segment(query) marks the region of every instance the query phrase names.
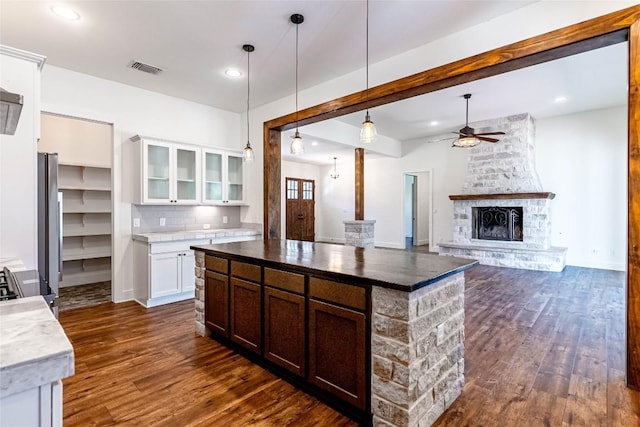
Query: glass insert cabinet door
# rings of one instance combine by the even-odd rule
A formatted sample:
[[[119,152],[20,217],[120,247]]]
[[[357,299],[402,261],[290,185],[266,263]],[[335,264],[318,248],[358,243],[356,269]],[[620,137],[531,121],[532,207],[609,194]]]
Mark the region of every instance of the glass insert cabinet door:
[[[209,152],[205,152],[204,171],[205,178],[204,197],[205,201],[214,202],[223,202],[223,172],[222,168],[223,164],[222,159],[223,155],[221,153]]]
[[[166,200],[170,199],[170,179],[171,175],[170,166],[171,153],[170,146],[166,145],[159,145],[148,143],[147,148],[147,198],[157,200]]]
[[[175,161],[176,163],[176,199],[179,201],[197,201],[197,176],[198,172],[197,165],[197,153],[196,149],[176,147]]]
[[[227,200],[230,202],[242,202],[244,197],[243,192],[243,158],[239,155],[228,155],[227,159],[228,163],[228,175]]]

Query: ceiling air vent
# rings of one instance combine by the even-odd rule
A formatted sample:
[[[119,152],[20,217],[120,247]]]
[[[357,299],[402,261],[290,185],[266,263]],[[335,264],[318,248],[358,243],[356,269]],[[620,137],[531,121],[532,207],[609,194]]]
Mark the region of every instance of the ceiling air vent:
[[[143,63],[138,61],[133,61],[130,66],[131,68],[148,73],[156,75],[162,72],[164,70],[160,68],[152,65]]]

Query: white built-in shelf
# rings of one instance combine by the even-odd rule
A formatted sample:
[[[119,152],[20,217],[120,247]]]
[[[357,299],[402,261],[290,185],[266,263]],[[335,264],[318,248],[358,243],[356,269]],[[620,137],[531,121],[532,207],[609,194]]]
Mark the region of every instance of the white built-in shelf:
[[[70,249],[65,249],[63,253],[63,261],[77,260],[110,257],[111,255],[111,247],[102,247],[92,248],[88,248]]]
[[[104,191],[110,191],[111,187],[111,170],[108,168],[100,168],[80,166],[75,166],[60,164],[58,172],[58,187],[63,190],[66,189],[83,190]]]
[[[111,235],[111,224],[92,224],[90,225],[75,225],[65,226],[63,229],[63,237],[87,236],[98,235]]]
[[[63,261],[64,261],[111,257],[111,235],[99,235],[97,236],[79,236],[67,237],[63,239]]]
[[[111,192],[84,190],[63,190],[63,213],[111,213]]]
[[[111,172],[110,168],[63,164],[59,168],[59,187],[63,194],[63,246],[62,250],[63,268],[63,279],[60,286],[73,286],[111,280],[111,255],[112,251],[111,236],[112,229],[111,220]]]
[[[102,258],[88,259],[64,261],[63,266],[63,277],[59,287],[72,286],[100,282],[111,280],[111,260],[108,256]]]

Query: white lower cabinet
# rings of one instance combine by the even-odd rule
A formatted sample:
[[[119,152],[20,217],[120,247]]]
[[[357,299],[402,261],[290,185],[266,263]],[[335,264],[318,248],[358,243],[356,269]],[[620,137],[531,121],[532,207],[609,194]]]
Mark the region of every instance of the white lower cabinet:
[[[151,298],[156,298],[192,291],[195,289],[195,256],[192,250],[187,251],[152,254],[150,258],[151,287],[150,285]]]
[[[147,308],[188,299],[195,297],[195,255],[189,246],[196,245],[208,245],[214,243],[226,243],[260,239],[260,235],[254,235],[242,235],[190,240],[148,242],[141,240],[133,240],[134,282],[134,299],[139,303]]]
[[[62,381],[56,381],[56,382],[25,390],[21,392],[0,398],[0,426],[43,427],[62,427]]]
[[[150,307],[193,298],[195,289],[195,255],[188,247],[195,245],[210,244],[210,239],[201,240],[150,243],[134,241],[134,298],[145,307]]]

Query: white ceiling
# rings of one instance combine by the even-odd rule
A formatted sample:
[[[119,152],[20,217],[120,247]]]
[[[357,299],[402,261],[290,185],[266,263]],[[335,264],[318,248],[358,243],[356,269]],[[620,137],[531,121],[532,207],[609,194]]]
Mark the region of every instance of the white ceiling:
[[[5,45],[45,55],[49,64],[235,112],[246,109],[246,81],[244,77],[233,80],[224,76],[224,69],[236,67],[246,71],[246,54],[240,47],[246,43],[255,44],[256,50],[251,55],[252,106],[258,106],[292,94],[295,80],[295,25],[288,20],[292,13],[302,13],[306,19],[299,29],[299,88],[303,89],[365,67],[365,2],[361,0],[235,1],[12,1],[0,0],[0,42]],[[535,1],[499,1],[371,0],[370,5],[370,64],[512,11]],[[70,6],[82,16],[80,20],[72,22],[62,20],[51,13],[50,6],[61,3]],[[134,59],[165,69],[163,73],[155,76],[127,68]]]
[[[257,49],[251,56],[251,106],[255,107],[292,94],[294,90],[295,26],[288,21],[291,13],[303,13],[305,21],[300,27],[299,88],[303,89],[365,67],[365,2],[361,0],[233,1],[64,1],[82,16],[77,22],[64,21],[52,14],[49,7],[60,2],[0,0],[0,43],[45,55],[49,64],[231,111],[242,112],[246,107],[246,76],[232,80],[224,76],[224,70],[230,67],[246,70],[246,54],[240,46],[251,42]],[[473,93],[469,113],[471,122],[527,112],[538,118],[624,104],[626,100],[626,45],[615,46],[520,70],[372,109],[371,114],[380,134],[401,141],[438,135],[461,128],[464,123],[464,93]],[[370,63],[376,62],[517,9],[535,1],[389,0],[370,0]],[[331,164],[337,152],[354,148],[326,138],[305,137],[307,154],[296,158],[287,155],[288,147],[286,134],[283,138],[283,157],[318,164]],[[164,68],[163,74],[155,76],[127,68],[133,59]],[[363,118],[362,112],[336,119],[354,126],[355,138]],[[563,105],[551,101],[560,94],[569,98]],[[428,126],[432,120],[438,120],[438,126]]]
[[[623,105],[627,104],[628,60],[628,43],[621,43],[599,49],[457,86],[371,109],[370,113],[379,133],[400,141],[422,139],[426,142],[436,141],[445,134],[458,130],[465,125],[465,101],[461,96],[466,93],[472,93],[469,103],[469,119],[470,123],[522,113],[529,113],[537,119]],[[342,150],[354,148],[339,144],[330,144],[326,140],[300,156],[293,156],[288,153],[289,146],[283,143],[283,158],[317,164],[332,164],[332,157]],[[353,126],[353,139],[357,139],[360,126],[364,118],[364,112],[358,112],[335,119]],[[566,97],[566,101],[559,103],[553,101],[560,96]],[[375,150],[377,142],[366,145],[369,150]],[[305,126],[299,130],[305,137]],[[436,126],[430,124],[437,120]]]

